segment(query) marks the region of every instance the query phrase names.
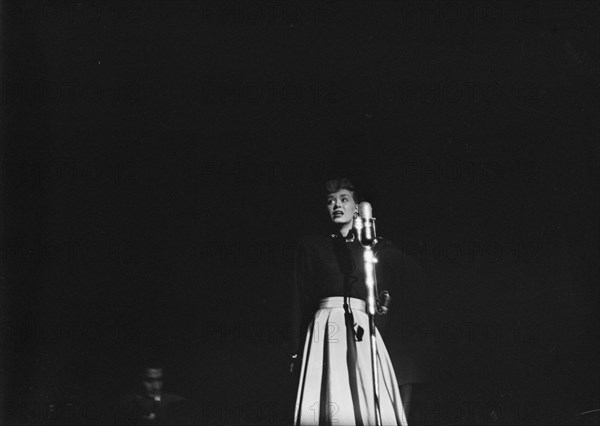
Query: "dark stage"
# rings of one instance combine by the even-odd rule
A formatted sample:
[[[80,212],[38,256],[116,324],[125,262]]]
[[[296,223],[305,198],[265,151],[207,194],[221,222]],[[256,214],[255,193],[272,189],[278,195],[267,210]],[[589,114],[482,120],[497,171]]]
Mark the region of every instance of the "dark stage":
[[[421,263],[426,279],[421,288],[408,288],[394,300],[410,319],[395,335],[399,340],[426,339],[432,380],[416,387],[410,425],[539,425],[596,424],[600,407],[598,352],[598,138],[599,5],[595,2],[431,1],[416,2],[128,1],[2,1],[2,221],[2,425],[112,425],[115,401],[136,384],[136,371],[145,363],[160,363],[165,370],[165,390],[184,396],[193,404],[195,424],[291,424],[297,379],[288,375],[288,313],[295,241],[303,235],[323,232],[328,221],[321,186],[327,178],[346,175],[358,182],[374,209],[379,232]]]

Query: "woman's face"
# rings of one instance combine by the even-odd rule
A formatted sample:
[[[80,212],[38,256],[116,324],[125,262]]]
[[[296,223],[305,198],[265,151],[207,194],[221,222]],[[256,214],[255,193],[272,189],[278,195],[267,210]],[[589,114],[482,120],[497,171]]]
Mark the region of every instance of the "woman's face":
[[[329,194],[327,200],[327,206],[330,217],[333,222],[337,224],[342,225],[352,222],[354,217],[354,213],[358,211],[358,207],[354,200],[352,191],[342,189],[334,193]]]

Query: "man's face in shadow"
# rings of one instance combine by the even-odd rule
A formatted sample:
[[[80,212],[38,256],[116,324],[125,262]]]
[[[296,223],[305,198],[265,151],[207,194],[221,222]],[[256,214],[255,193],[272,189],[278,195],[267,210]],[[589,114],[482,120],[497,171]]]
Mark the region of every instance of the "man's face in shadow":
[[[162,388],[163,382],[163,373],[161,368],[148,368],[143,370],[142,375],[142,381],[145,392],[149,397],[153,398],[157,396],[160,396]]]

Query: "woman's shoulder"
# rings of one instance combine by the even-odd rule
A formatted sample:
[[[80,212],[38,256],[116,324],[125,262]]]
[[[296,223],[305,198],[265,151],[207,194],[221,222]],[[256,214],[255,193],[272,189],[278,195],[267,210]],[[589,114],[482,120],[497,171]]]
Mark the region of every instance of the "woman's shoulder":
[[[377,239],[377,243],[374,247],[374,251],[377,253],[385,252],[394,251],[398,250],[397,246],[392,242],[389,240],[383,237],[378,236]]]
[[[296,249],[298,253],[305,253],[309,255],[318,255],[326,251],[331,245],[331,237],[327,235],[308,235],[300,238],[297,241]]]
[[[378,242],[375,249],[376,254],[380,257],[390,257],[394,258],[397,262],[401,263],[406,266],[412,268],[420,269],[420,264],[417,259],[412,256],[405,251],[398,248],[398,246],[389,240],[382,238],[378,238]]]

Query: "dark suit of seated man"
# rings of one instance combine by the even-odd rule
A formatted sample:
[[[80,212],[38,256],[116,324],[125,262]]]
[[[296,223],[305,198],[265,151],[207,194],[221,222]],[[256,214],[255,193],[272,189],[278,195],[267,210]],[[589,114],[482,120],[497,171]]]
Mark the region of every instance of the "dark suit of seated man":
[[[141,385],[140,392],[126,395],[121,398],[119,405],[119,425],[144,425],[165,426],[170,425],[177,426],[191,424],[191,411],[189,402],[184,398],[180,396],[162,392],[163,380],[163,372],[162,368],[144,368],[141,373]]]

